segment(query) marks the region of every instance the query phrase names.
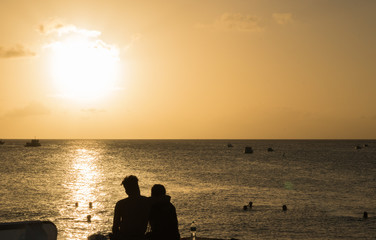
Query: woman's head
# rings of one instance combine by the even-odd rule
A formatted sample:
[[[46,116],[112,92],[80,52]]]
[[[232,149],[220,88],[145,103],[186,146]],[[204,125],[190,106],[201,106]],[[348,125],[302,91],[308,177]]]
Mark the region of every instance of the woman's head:
[[[160,184],[156,184],[152,187],[151,192],[151,196],[154,197],[158,197],[166,195],[166,190],[164,186]]]

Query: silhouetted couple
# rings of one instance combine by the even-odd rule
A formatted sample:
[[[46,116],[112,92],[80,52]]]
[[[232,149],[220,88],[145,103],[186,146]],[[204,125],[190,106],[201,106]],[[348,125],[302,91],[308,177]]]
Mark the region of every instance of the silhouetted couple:
[[[120,240],[143,240],[147,239],[156,240],[180,240],[180,236],[178,228],[178,222],[175,208],[170,201],[170,196],[166,195],[166,191],[163,185],[157,184],[152,187],[150,198],[141,195],[138,183],[138,177],[131,175],[124,178],[122,184],[128,197],[117,202],[115,208],[112,232],[113,234],[113,239]],[[148,233],[148,239],[145,234],[148,223],[150,223],[151,229],[151,233]]]

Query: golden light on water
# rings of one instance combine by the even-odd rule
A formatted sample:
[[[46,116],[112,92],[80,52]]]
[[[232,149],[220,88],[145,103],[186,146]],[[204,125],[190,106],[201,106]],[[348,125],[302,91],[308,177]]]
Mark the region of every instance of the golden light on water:
[[[96,156],[96,152],[83,149],[78,149],[76,152],[76,157],[74,160],[72,168],[75,173],[75,181],[73,185],[73,198],[75,202],[81,203],[87,205],[95,199],[94,189],[96,185],[96,176],[99,176],[98,170],[95,164]]]
[[[70,167],[67,174],[66,186],[68,189],[70,197],[69,203],[61,214],[72,220],[73,227],[67,234],[69,235],[69,239],[84,239],[92,233],[95,229],[93,222],[103,220],[94,213],[99,207],[96,201],[98,197],[97,193],[101,190],[99,187],[101,179],[102,173],[98,167],[97,162],[99,153],[94,150],[82,149],[75,150]],[[90,216],[90,221],[88,221],[88,216]]]

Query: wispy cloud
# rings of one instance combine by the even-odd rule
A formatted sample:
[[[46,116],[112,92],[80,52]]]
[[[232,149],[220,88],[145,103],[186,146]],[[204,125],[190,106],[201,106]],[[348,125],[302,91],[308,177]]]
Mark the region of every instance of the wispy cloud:
[[[100,31],[90,30],[83,29],[71,24],[65,24],[62,20],[58,19],[51,19],[46,22],[41,24],[38,26],[38,30],[41,34],[45,35],[56,34],[60,36],[68,34],[79,34],[83,35],[87,37],[98,37],[102,34],[101,33]]]
[[[119,59],[119,53],[118,49],[115,45],[109,44],[100,39],[101,32],[96,30],[89,30],[78,27],[72,24],[66,24],[61,20],[57,19],[53,19],[39,25],[38,30],[41,34],[45,35],[48,40],[49,38],[49,43],[45,45],[45,48],[51,48],[53,49],[61,45],[61,41],[67,37],[75,37],[80,36],[88,39],[88,44],[90,44],[90,47],[97,49],[99,51],[103,51],[108,53],[114,57],[115,59]]]
[[[274,13],[272,16],[274,20],[275,20],[277,24],[283,25],[293,23],[293,18],[291,13]]]
[[[235,13],[224,13],[213,22],[214,23],[208,24],[199,24],[198,27],[203,28],[212,28],[218,30],[232,31],[247,32],[259,32],[264,30],[264,29],[261,24],[261,20],[256,16],[247,14]]]
[[[15,45],[17,46],[7,48],[3,47],[0,47],[0,58],[9,58],[26,57],[31,57],[36,55],[36,53],[28,49],[21,45]]]
[[[90,113],[94,114],[95,113],[101,113],[106,111],[103,109],[89,108],[84,108],[86,109],[81,109],[81,112]]]
[[[50,114],[50,110],[44,105],[42,103],[36,102],[32,102],[26,106],[21,108],[17,108],[10,111],[3,116],[7,117],[18,118],[33,116],[40,115],[46,115]]]
[[[372,114],[374,115],[364,115],[359,118],[363,120],[368,120],[375,121],[376,119],[376,114]]]
[[[142,35],[141,37],[141,34],[135,34],[133,35],[132,36],[130,41],[124,48],[125,52],[126,51],[132,47],[133,47],[134,44],[141,39]]]

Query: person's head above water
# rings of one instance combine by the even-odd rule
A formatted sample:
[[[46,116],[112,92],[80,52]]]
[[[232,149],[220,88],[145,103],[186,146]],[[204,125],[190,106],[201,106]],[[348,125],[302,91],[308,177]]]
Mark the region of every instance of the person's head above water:
[[[156,184],[152,187],[151,192],[151,196],[154,197],[158,197],[166,195],[166,190],[164,186],[160,184]]]
[[[126,192],[129,196],[134,195],[140,195],[140,191],[138,183],[138,179],[137,177],[133,175],[128,175],[130,176],[126,176],[122,182],[122,184],[124,187]]]

